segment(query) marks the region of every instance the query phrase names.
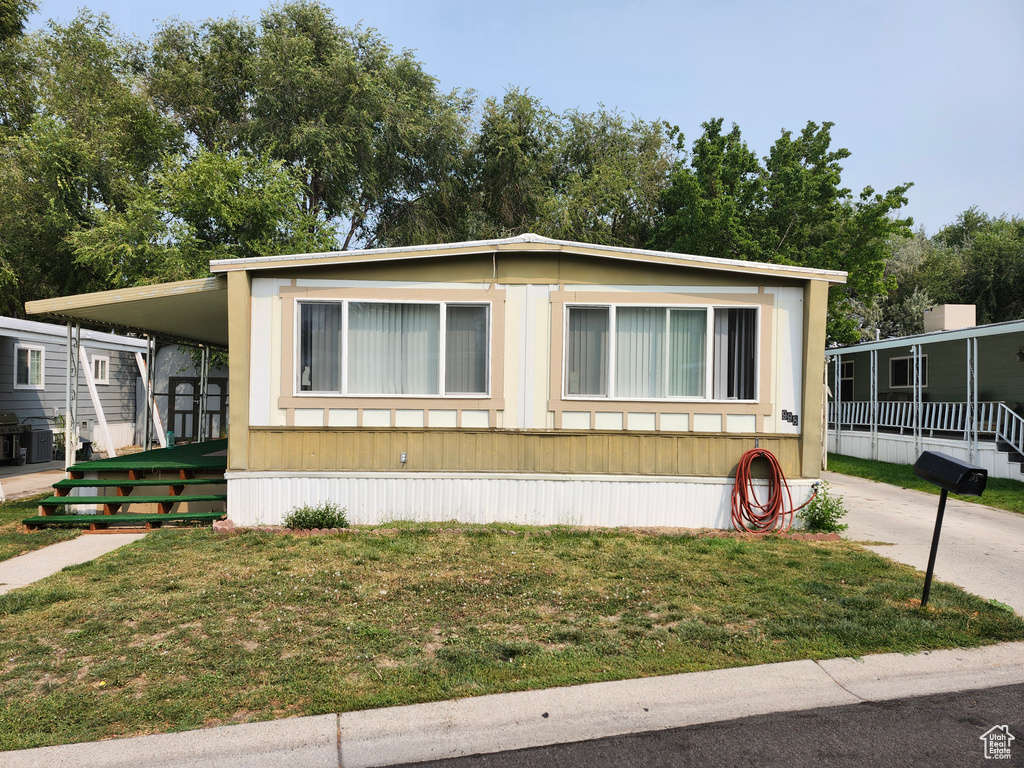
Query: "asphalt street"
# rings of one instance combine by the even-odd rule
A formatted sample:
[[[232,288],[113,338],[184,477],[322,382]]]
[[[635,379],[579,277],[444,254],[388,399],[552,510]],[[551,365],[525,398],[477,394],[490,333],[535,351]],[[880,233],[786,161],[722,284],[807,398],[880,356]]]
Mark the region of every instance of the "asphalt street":
[[[983,766],[1024,766],[1024,684],[978,690],[759,716],[695,726],[567,744],[405,765],[418,768],[577,768],[612,765],[618,768],[659,768],[673,766],[787,768],[855,767],[860,768]],[[1010,759],[986,759],[983,735],[995,726],[1007,726],[1016,740],[1010,742]]]

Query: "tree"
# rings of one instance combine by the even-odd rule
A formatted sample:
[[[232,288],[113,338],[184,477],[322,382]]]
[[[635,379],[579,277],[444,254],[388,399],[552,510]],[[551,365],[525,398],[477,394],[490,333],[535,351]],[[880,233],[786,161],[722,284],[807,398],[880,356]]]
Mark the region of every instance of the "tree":
[[[491,98],[484,101],[479,127],[462,151],[461,165],[453,164],[441,175],[442,181],[417,200],[408,220],[420,224],[415,232],[401,231],[407,242],[435,242],[513,236],[529,231],[556,238],[639,247],[646,244],[675,155],[672,142],[678,130],[661,122],[627,121],[621,114],[603,109],[591,114],[572,110],[558,116],[527,92],[512,88],[500,100]]]
[[[30,12],[36,10],[36,4],[20,0],[0,0],[0,138],[24,125],[31,116],[34,108],[35,94],[31,86],[32,59],[27,50],[24,39],[24,26]]]
[[[887,287],[886,292],[862,308],[861,340],[873,340],[877,334],[884,339],[915,334],[923,332],[924,311],[933,304],[932,293],[935,283],[925,277],[929,271],[929,265],[949,264],[949,259],[936,257],[942,249],[921,230],[917,230],[911,238],[893,238],[888,244],[890,255],[885,261],[884,271]]]
[[[180,133],[157,113],[143,90],[140,78],[146,59],[140,46],[115,34],[107,18],[83,13],[66,25],[51,24],[49,29],[23,41],[33,61],[31,89],[39,101],[33,116],[19,124],[0,147],[0,242],[0,257],[17,277],[16,285],[7,284],[2,311],[20,316],[25,300],[109,287],[103,278],[77,262],[67,239],[72,232],[92,227],[97,217],[109,211],[124,211],[136,188],[147,185],[162,154],[178,143]]]
[[[225,20],[209,20],[200,25],[177,21],[165,23],[153,38],[152,62],[148,73],[148,89],[159,106],[208,151],[246,149],[251,118],[251,84],[256,73],[257,28],[253,23],[232,18]]]
[[[335,230],[321,226],[301,209],[302,184],[281,162],[258,157],[198,149],[188,154],[168,158],[149,186],[140,188],[124,211],[109,211],[98,217],[95,227],[75,232],[68,238],[77,262],[103,275],[109,285],[116,286],[208,276],[208,260],[328,250],[335,240]]]
[[[324,222],[344,221],[342,250],[356,240],[372,246],[378,229],[387,225],[380,215],[397,202],[418,196],[433,182],[432,171],[460,147],[465,126],[464,117],[468,104],[455,93],[443,94],[408,50],[397,55],[375,31],[337,27],[328,9],[318,3],[298,1],[264,13],[257,53],[252,111],[252,138],[254,149],[285,161],[304,181],[306,211]]]
[[[660,196],[667,184],[674,157],[672,141],[679,130],[662,122],[646,122],[635,118],[628,124],[622,114],[603,109],[591,114],[570,111],[564,115],[552,193],[543,206],[542,222],[537,230],[557,238],[642,248],[649,238],[657,215]]]
[[[959,268],[958,274],[944,280],[944,290],[937,292],[941,302],[975,304],[977,308],[977,320],[981,324],[1020,319],[1024,318],[1024,219],[1004,216],[991,217],[972,207],[958,216],[957,221],[938,232],[934,240],[945,248]]]
[[[830,123],[809,123],[797,137],[785,130],[760,162],[747,147],[737,126],[723,136],[721,119],[703,124],[704,134],[694,143],[691,155],[678,163],[663,199],[662,214],[651,243],[661,249],[849,272],[848,285],[830,291],[828,341],[849,343],[858,339],[861,321],[857,306],[870,303],[886,289],[884,266],[890,238],[908,236],[913,220],[896,218],[895,214],[906,202],[907,183],[879,195],[869,186],[855,199],[850,190],[841,186],[841,162],[851,154],[845,149],[831,149]]]

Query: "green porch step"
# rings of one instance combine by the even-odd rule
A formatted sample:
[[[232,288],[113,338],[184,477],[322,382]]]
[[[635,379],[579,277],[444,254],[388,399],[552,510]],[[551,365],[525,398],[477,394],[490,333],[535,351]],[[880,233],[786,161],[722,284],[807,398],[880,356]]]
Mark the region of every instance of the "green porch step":
[[[56,489],[86,487],[128,487],[161,486],[208,485],[222,485],[227,482],[222,476],[212,478],[199,478],[181,479],[173,478],[165,479],[147,478],[134,480],[130,479],[70,479],[60,480],[52,486]]]
[[[176,496],[167,495],[159,496],[137,496],[133,495],[121,496],[52,496],[39,501],[41,507],[52,506],[110,504],[123,505],[143,503],[168,503],[210,501],[227,501],[227,494],[197,494]]]
[[[22,521],[27,528],[36,528],[51,524],[69,525],[88,525],[92,528],[106,528],[112,525],[142,524],[149,528],[172,522],[211,522],[226,518],[226,512],[197,512],[195,513],[136,514],[125,514],[105,515],[99,514],[77,515],[51,515],[30,517]]]

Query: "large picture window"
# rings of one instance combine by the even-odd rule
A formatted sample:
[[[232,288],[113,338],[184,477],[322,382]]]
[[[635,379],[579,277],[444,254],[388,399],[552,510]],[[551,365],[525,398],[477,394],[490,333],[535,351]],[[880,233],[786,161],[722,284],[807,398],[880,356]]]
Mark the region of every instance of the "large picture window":
[[[622,305],[618,306],[568,306],[564,367],[566,396],[645,400],[660,399],[709,399],[724,400],[756,400],[757,310],[753,308],[679,308]]]
[[[360,301],[338,302],[300,302],[298,312],[298,391],[303,392],[371,396],[392,396],[487,395],[489,383],[489,306],[449,303],[395,303]]]

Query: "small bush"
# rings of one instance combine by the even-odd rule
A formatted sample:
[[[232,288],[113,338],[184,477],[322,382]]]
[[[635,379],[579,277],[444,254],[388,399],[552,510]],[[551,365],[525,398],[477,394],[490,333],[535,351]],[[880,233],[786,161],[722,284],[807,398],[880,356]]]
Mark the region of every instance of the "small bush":
[[[306,505],[295,508],[284,516],[283,524],[287,528],[300,530],[342,528],[349,527],[346,515],[347,508],[340,507],[332,501],[326,501],[314,506]]]
[[[803,523],[806,530],[813,533],[828,533],[846,530],[848,525],[838,522],[847,512],[843,505],[841,496],[831,494],[829,483],[821,481],[816,495],[812,500],[799,514],[800,519]]]

